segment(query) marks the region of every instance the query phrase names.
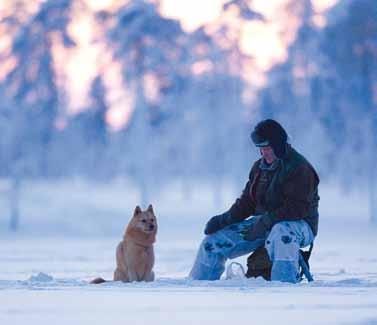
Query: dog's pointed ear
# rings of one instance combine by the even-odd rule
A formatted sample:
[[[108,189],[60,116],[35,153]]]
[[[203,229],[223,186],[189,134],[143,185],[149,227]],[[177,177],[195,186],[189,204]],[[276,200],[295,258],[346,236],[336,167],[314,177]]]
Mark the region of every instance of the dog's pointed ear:
[[[141,208],[138,206],[137,205],[134,211],[134,215],[136,215],[142,212]]]
[[[151,212],[153,215],[154,213],[152,204],[149,204],[147,211]]]

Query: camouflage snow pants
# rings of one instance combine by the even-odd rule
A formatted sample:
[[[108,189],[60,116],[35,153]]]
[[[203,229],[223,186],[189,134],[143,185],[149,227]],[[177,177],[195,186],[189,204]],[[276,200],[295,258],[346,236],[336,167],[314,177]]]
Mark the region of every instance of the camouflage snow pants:
[[[246,241],[240,236],[240,231],[246,227],[252,227],[256,217],[231,225],[215,233],[205,237],[199,248],[195,262],[189,276],[195,280],[216,280],[220,278],[225,269],[225,263],[227,259],[232,259],[247,254],[264,245],[272,262],[271,281],[278,281],[296,283],[298,279],[299,261],[299,249],[309,245],[313,242],[314,236],[310,227],[305,221],[283,221],[275,224],[265,238],[252,241]]]

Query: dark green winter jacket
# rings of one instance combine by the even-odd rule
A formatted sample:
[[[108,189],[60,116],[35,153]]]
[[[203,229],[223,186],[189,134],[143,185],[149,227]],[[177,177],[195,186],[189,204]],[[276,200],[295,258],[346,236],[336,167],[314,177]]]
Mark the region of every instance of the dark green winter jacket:
[[[306,159],[289,145],[287,145],[287,151],[284,157],[279,160],[278,167],[271,173],[267,186],[263,187],[258,184],[261,180],[261,176],[264,172],[260,167],[262,158],[255,162],[250,172],[248,181],[241,195],[231,207],[227,213],[228,217],[227,223],[234,223],[239,222],[253,215],[267,214],[270,221],[271,227],[275,224],[281,221],[290,221],[305,220],[310,226],[314,235],[317,235],[318,229],[318,203],[319,199],[318,192],[319,177],[314,169]],[[256,193],[261,187],[264,193]]]

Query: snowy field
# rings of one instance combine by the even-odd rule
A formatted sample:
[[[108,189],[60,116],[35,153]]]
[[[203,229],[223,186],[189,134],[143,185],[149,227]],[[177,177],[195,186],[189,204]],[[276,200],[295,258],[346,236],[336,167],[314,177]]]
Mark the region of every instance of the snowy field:
[[[41,186],[36,186],[25,195],[24,208],[30,217],[20,221],[23,227],[16,235],[6,232],[4,218],[1,219],[0,256],[0,325],[33,324],[37,325],[50,324],[225,324],[377,324],[377,228],[368,226],[364,201],[357,207],[346,199],[335,207],[331,203],[338,193],[322,190],[322,213],[320,229],[311,260],[314,283],[304,282],[298,285],[265,282],[260,279],[247,279],[221,280],[213,282],[199,281],[190,281],[185,278],[189,271],[201,238],[202,228],[208,213],[218,213],[208,202],[202,202],[181,214],[171,214],[181,202],[175,197],[175,204],[156,205],[160,229],[156,246],[155,282],[134,284],[110,283],[99,285],[91,285],[87,282],[97,276],[111,279],[115,261],[114,250],[122,235],[124,225],[130,214],[119,215],[125,207],[112,196],[111,203],[104,194],[97,191],[97,197],[90,196],[91,202],[103,198],[102,208],[85,205],[78,201],[65,207],[66,219],[61,215],[63,206],[58,208],[53,189],[47,191],[52,197],[48,200],[37,200],[43,191]],[[91,219],[84,211],[107,211],[107,220],[96,216]],[[42,205],[51,215],[42,228],[43,218],[39,214]],[[57,201],[70,200],[67,193]],[[130,199],[125,205],[128,210],[134,202]],[[336,211],[345,217],[335,217]],[[245,263],[245,258],[239,258],[239,262]],[[79,201],[80,196],[71,194]],[[225,200],[230,200],[225,193]]]

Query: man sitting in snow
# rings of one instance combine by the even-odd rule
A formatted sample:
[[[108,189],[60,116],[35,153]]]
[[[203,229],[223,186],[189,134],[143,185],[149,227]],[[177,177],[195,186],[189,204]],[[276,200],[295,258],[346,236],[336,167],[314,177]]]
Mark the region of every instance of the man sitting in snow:
[[[299,249],[312,243],[317,234],[318,226],[318,189],[319,179],[317,173],[307,160],[287,143],[287,134],[283,127],[276,121],[269,119],[258,123],[251,135],[251,139],[259,149],[262,157],[255,162],[250,172],[248,181],[241,195],[226,213],[212,217],[207,224],[203,233],[207,234],[200,247],[194,265],[190,273],[190,278],[198,280],[218,280],[225,269],[225,263],[228,258],[235,258],[254,251],[259,248],[264,246],[272,263],[271,280],[296,283],[299,278]]]

